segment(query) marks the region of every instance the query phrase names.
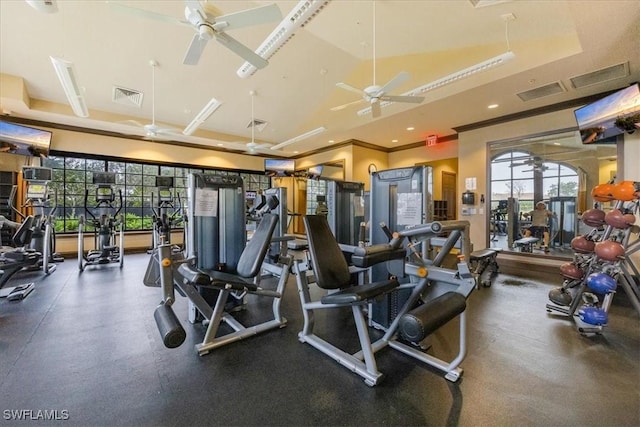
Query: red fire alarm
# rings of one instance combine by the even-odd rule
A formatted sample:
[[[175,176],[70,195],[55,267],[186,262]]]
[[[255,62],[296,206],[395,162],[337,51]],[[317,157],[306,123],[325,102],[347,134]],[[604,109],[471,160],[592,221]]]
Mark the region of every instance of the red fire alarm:
[[[438,141],[437,140],[437,135],[429,135],[426,139],[426,146],[429,147],[436,145]]]

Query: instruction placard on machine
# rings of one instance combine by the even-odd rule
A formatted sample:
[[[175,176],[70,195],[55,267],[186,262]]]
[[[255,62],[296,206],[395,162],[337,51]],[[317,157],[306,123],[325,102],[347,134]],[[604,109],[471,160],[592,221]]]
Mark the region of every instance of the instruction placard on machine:
[[[218,190],[207,188],[196,188],[195,193],[194,214],[195,216],[210,217],[217,217],[218,205]]]
[[[422,193],[399,193],[397,196],[397,225],[418,225],[422,223]]]

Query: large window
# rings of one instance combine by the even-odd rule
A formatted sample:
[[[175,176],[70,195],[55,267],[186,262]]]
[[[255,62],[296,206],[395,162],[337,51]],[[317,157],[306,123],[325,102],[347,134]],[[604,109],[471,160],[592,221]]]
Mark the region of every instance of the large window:
[[[116,195],[111,214],[115,214],[116,210],[121,207],[120,213],[125,217],[125,230],[150,230],[152,226],[153,208],[154,202],[157,206],[157,190],[155,186],[155,176],[166,176],[174,178],[173,198],[176,209],[186,204],[188,174],[194,172],[203,172],[226,175],[239,175],[243,178],[245,190],[267,189],[270,185],[270,177],[257,173],[228,171],[181,166],[124,161],[117,159],[100,159],[57,155],[53,154],[43,161],[43,166],[53,168],[53,180],[50,187],[56,193],[55,232],[74,232],[78,230],[78,220],[80,216],[88,216],[87,209],[94,215],[100,214],[96,208],[96,185],[92,184],[94,172],[115,172],[116,182],[114,188]],[[122,194],[122,207],[120,200]]]
[[[520,150],[509,150],[492,159],[491,166],[491,208],[496,210],[501,200],[506,200],[511,197],[519,200],[521,212],[533,211],[534,203],[541,200],[549,200],[554,197],[565,196],[578,197],[578,175],[574,167],[560,163],[545,161],[542,157]]]

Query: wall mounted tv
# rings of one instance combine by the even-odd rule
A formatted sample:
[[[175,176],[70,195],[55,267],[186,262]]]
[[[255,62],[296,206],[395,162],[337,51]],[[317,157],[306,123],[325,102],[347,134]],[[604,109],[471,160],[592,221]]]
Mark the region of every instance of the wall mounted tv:
[[[275,176],[279,177],[286,176],[293,176],[295,169],[295,159],[265,159],[264,167],[265,169],[265,174],[269,176]]]
[[[574,111],[583,144],[606,143],[615,142],[617,135],[637,129],[640,125],[640,85],[636,83],[628,87],[617,91],[607,96]]]
[[[0,152],[27,156],[44,157],[48,157],[52,133],[44,130],[33,128],[4,121],[0,121]]]
[[[316,165],[318,166],[313,166],[309,168],[307,172],[309,180],[310,179],[314,179],[318,180],[322,176],[323,166],[321,165]]]

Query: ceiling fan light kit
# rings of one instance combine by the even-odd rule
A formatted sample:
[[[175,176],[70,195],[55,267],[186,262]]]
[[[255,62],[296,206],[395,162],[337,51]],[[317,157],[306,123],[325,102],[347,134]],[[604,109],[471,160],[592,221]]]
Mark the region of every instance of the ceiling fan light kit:
[[[405,96],[414,96],[422,94],[441,87],[499,66],[515,58],[515,55],[511,50],[504,53],[443,77],[434,81],[418,87],[402,94]],[[356,113],[361,116],[371,114],[371,107],[367,107]],[[394,101],[382,101],[379,107],[385,107],[392,104]]]
[[[72,62],[51,56],[50,58],[56,73],[71,107],[75,115],[82,117],[88,117],[89,115],[87,107],[76,78],[75,73],[74,66]]]
[[[212,98],[205,106],[187,126],[182,133],[185,135],[190,135],[203,123],[223,104],[215,98]]]
[[[297,29],[303,27],[319,13],[323,7],[327,5],[330,0],[301,0],[254,52],[258,55],[266,60],[270,58],[292,37]],[[254,74],[258,69],[247,60],[237,71],[237,75],[242,78],[246,78]]]
[[[327,130],[322,126],[315,129],[305,133],[292,138],[276,145],[270,147],[272,150],[276,150],[305,139],[316,135]]]

